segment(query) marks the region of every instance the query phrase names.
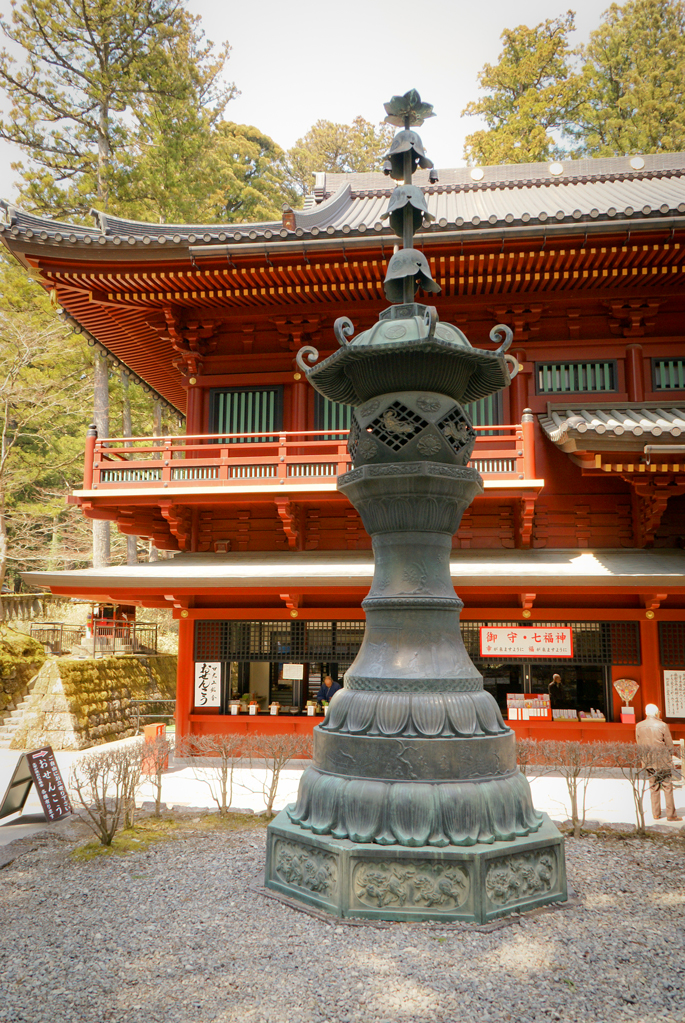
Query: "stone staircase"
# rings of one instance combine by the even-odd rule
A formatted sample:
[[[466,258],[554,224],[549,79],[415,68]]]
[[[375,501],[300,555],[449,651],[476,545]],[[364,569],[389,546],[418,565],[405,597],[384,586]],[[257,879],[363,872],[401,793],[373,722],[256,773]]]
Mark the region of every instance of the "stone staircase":
[[[10,712],[5,717],[0,725],[0,749],[10,749],[12,741],[18,729],[24,714],[28,707],[35,678],[31,680],[30,686],[28,691],[18,705]]]

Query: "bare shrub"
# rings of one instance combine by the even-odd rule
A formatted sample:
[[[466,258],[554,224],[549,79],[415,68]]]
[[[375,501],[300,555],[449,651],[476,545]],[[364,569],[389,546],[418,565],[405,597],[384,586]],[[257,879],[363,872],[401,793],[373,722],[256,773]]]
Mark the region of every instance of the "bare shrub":
[[[671,754],[665,747],[658,747],[629,743],[616,742],[608,745],[610,749],[612,765],[618,767],[623,775],[630,783],[633,797],[636,820],[636,829],[638,834],[645,834],[646,828],[643,802],[645,791],[650,781],[654,777],[656,787],[660,789],[671,776]]]
[[[232,803],[234,770],[244,755],[244,749],[246,740],[244,735],[227,733],[228,734],[190,735],[177,743],[176,751],[179,756],[190,759],[195,777],[208,786],[210,793],[222,816],[226,815]],[[211,762],[206,762],[211,757]]]
[[[541,757],[551,770],[558,771],[565,780],[569,797],[570,809],[570,817],[575,837],[579,837],[586,818],[586,802],[589,783],[597,768],[611,763],[611,744],[602,742],[586,743],[578,741],[546,740],[539,743]]]
[[[267,816],[273,816],[273,806],[276,796],[281,773],[289,761],[295,759],[311,759],[313,750],[313,740],[311,736],[291,734],[268,734],[251,736],[249,749],[250,765],[253,769],[253,761],[257,759],[264,761],[265,775],[262,785],[262,791],[265,803],[265,808]]]
[[[142,754],[142,743],[136,743],[111,749],[103,749],[80,758],[73,764],[70,775],[69,785],[74,802],[84,811],[80,816],[104,846],[110,846],[116,831],[122,826],[132,826],[135,810],[135,797],[140,783]]]
[[[154,740],[145,742],[142,748],[142,771],[149,776],[155,793],[155,815],[160,817],[161,811],[162,789],[162,779],[164,771],[168,768],[168,757],[173,754],[173,741],[163,734],[155,736]]]
[[[532,773],[538,776],[551,769],[545,759],[541,741],[526,737],[516,739],[516,750],[517,762],[521,773],[527,776]],[[532,771],[533,766],[536,770]]]

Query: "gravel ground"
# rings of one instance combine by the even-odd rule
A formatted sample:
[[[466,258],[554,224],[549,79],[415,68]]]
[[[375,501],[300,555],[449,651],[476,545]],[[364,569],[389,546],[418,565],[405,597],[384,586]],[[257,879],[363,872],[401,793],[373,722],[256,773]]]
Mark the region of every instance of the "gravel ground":
[[[205,819],[184,819],[170,838],[139,851],[84,860],[74,859],[75,829],[47,832],[4,848],[5,858],[17,857],[0,871],[0,1016],[2,1023],[235,1023],[436,1023],[440,1021],[583,1021],[648,1023],[685,1020],[685,869],[685,843],[681,836],[640,839],[601,834],[566,841],[569,880],[576,894],[569,908],[544,910],[482,927],[472,925],[336,923],[296,910],[258,892],[265,845],[264,826],[255,821],[239,830],[218,829]]]

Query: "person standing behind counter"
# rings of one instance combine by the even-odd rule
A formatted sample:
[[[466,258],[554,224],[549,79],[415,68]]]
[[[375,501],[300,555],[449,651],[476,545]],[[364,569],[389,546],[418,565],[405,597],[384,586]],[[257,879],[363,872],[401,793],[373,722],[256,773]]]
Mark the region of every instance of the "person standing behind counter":
[[[548,691],[550,699],[550,705],[552,710],[564,708],[565,704],[562,683],[560,675],[555,673],[552,677],[552,680],[548,687]]]
[[[332,698],[342,687],[329,676],[325,676],[323,683],[316,695],[316,701],[319,702],[325,701],[329,703]]]

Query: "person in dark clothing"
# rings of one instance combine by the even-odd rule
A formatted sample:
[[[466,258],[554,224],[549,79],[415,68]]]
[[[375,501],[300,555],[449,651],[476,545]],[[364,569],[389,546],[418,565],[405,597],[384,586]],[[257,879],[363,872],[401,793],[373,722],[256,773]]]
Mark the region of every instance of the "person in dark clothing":
[[[317,693],[316,698],[316,702],[330,702],[334,694],[343,688],[338,683],[333,680],[331,676],[326,676],[322,685]]]
[[[553,674],[552,680],[548,687],[548,691],[550,698],[550,704],[552,710],[563,708],[564,706],[563,686],[559,674]]]

